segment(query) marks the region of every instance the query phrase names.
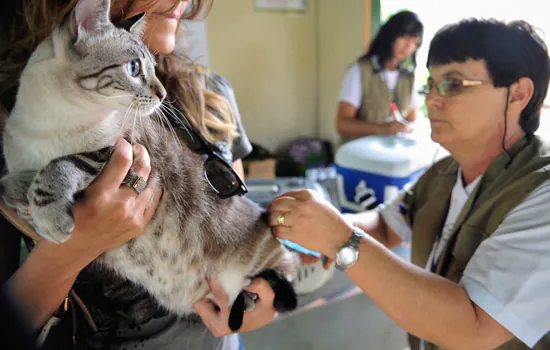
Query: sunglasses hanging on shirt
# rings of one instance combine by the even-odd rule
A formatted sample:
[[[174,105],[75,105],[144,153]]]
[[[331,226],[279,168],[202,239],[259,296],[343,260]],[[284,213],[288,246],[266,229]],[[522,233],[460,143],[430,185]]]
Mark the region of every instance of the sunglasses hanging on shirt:
[[[220,156],[219,151],[215,146],[205,140],[194,128],[191,124],[184,124],[184,122],[171,113],[166,113],[167,120],[180,138],[184,140],[189,148],[194,152],[198,154],[205,154],[207,157],[204,163],[204,176],[210,186],[220,198],[225,199],[232,197],[236,195],[241,196],[249,192],[247,187],[242,179],[229,163]]]

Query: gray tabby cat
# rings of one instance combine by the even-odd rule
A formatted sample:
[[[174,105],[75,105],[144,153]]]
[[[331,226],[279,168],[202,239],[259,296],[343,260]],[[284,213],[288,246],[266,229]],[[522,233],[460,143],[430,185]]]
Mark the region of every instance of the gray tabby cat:
[[[157,120],[151,117],[166,96],[166,91],[155,74],[155,59],[138,37],[144,23],[141,19],[128,31],[115,27],[109,20],[110,0],[81,0],[71,15],[46,39],[36,49],[23,72],[15,106],[5,126],[3,142],[8,174],[1,181],[4,200],[32,225],[42,237],[54,242],[64,242],[69,238],[74,227],[71,208],[82,192],[100,172],[108,158],[116,139],[122,136],[145,145],[151,155],[152,169],[149,181],[159,181],[165,191],[155,216],[143,235],[114,250],[104,253],[95,261],[143,287],[162,305],[171,311],[183,315],[192,312],[191,304],[208,294],[207,278],[217,278],[233,301],[240,295],[245,278],[261,275],[267,278],[276,291],[275,307],[281,311],[296,308],[296,297],[289,283],[295,272],[295,257],[271,233],[263,218],[263,209],[245,198],[235,197],[223,200],[216,195],[204,178],[203,160]]]

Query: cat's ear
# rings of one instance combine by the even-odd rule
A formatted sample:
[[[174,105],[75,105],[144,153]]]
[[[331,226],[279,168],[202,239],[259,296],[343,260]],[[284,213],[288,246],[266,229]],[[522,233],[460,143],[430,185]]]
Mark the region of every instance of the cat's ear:
[[[146,13],[142,14],[140,19],[135,22],[130,28],[130,32],[141,40],[143,37],[146,27],[146,15],[147,17]]]
[[[110,0],[80,0],[77,4],[74,11],[74,25],[75,35],[79,38],[85,35],[94,34],[110,24]]]

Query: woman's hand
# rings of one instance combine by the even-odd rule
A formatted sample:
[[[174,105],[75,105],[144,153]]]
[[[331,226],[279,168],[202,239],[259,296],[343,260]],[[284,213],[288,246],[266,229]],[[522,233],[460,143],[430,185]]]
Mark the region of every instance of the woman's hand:
[[[141,145],[132,146],[122,138],[116,143],[112,156],[97,179],[85,190],[83,199],[73,206],[73,215],[75,223],[75,228],[69,240],[63,244],[56,244],[43,239],[22,219],[18,217],[14,210],[0,202],[0,208],[11,222],[34,239],[40,240],[39,245],[44,246],[49,246],[53,249],[62,249],[64,253],[70,253],[74,251],[74,256],[85,262],[84,266],[105,251],[119,246],[142,233],[152,217],[161,197],[161,191],[157,189],[156,183],[152,181],[140,195],[132,188],[121,183],[131,166],[137,175],[142,176],[147,182],[151,168],[149,156],[145,148]]]
[[[147,179],[151,170],[149,157],[143,146],[135,146],[133,153],[131,145],[121,139],[116,145],[112,156],[96,180],[85,192],[83,200],[73,207],[75,226],[72,236],[63,244],[57,244],[44,240],[39,241],[26,260],[6,284],[13,301],[19,308],[29,324],[34,329],[41,327],[62,302],[72,287],[76,278],[82,269],[103,252],[116,247],[141,234],[153,215],[161,195],[153,182],[139,195],[133,188],[121,184],[133,163],[136,174]]]
[[[308,249],[321,253],[334,261],[336,251],[352,236],[352,227],[342,216],[335,207],[319,196],[316,192],[308,190],[298,190],[285,193],[274,199],[268,208],[270,225],[275,236],[291,241]]]
[[[221,337],[234,333],[228,325],[231,308],[228,297],[221,285],[216,281],[210,281],[209,283],[214,302],[219,309],[209,300],[205,297],[193,305],[194,309],[200,316],[204,323],[214,336]],[[259,295],[255,306],[252,311],[245,312],[242,326],[239,330],[240,333],[250,331],[264,326],[268,324],[274,319],[276,312],[273,306],[275,295],[268,282],[261,278],[253,279],[249,286],[246,286],[242,289]]]
[[[333,262],[333,260],[329,258],[325,257],[318,257],[303,253],[299,253],[300,259],[300,263],[306,265],[310,265],[315,264],[322,260],[322,265],[324,270],[328,270]]]
[[[385,125],[387,125],[387,134],[395,135],[398,133],[411,133],[413,130],[412,125],[408,124],[404,124],[403,122],[398,121],[394,121]]]
[[[78,202],[73,208],[73,213],[75,221],[75,230],[70,240],[78,241],[83,246],[93,255],[98,255],[108,250],[119,246],[143,233],[153,215],[160,200],[161,192],[157,187],[155,182],[151,181],[139,195],[136,190],[122,183],[126,175],[132,166],[136,175],[141,176],[147,181],[149,177],[151,168],[150,159],[145,147],[138,145],[132,146],[121,138],[115,145],[115,149],[110,159],[99,176],[86,190],[82,201]]]

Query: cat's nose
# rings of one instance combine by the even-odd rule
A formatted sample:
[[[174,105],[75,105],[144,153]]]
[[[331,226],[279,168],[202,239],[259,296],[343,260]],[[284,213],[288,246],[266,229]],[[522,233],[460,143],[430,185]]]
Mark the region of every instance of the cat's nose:
[[[158,97],[161,102],[166,98],[166,90],[161,86],[155,86],[157,87],[153,87],[154,91],[155,91],[155,95]]]
[[[164,100],[166,96],[164,92],[158,91],[157,90],[156,94],[160,101],[163,101]]]

